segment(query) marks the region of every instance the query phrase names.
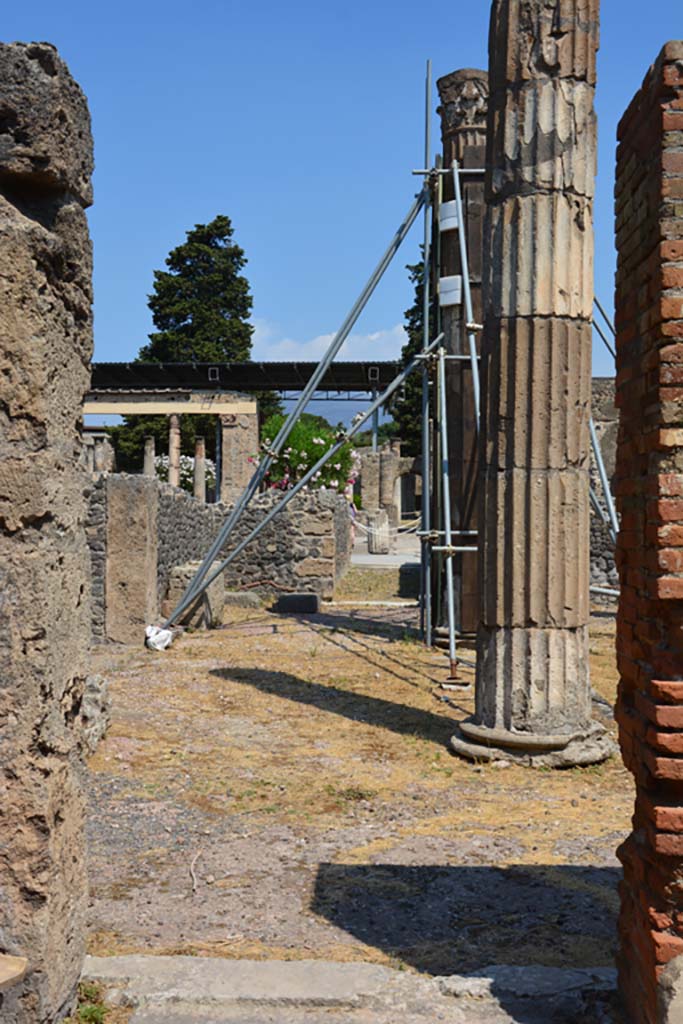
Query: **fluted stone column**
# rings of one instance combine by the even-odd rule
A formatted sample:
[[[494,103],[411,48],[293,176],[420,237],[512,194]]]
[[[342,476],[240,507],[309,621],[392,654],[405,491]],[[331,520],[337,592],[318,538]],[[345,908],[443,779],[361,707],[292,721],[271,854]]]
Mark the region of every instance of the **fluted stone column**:
[[[144,452],[143,475],[150,477],[156,477],[155,454],[155,436],[146,436],[144,442]]]
[[[180,487],[180,461],[181,445],[180,416],[172,413],[169,417],[169,455],[168,482],[175,487]]]
[[[195,440],[194,475],[193,483],[194,487],[194,497],[201,502],[206,502],[206,456],[205,441],[204,437],[197,436]]]
[[[589,436],[591,365],[591,312],[593,297],[593,202],[597,121],[593,109],[600,0],[494,0],[490,32],[484,290],[485,327],[482,346],[484,412],[480,515],[480,559],[481,621],[477,642],[476,714],[452,741],[457,752],[479,758],[501,757],[557,765],[589,763],[603,759],[613,750],[601,726],[592,725],[588,654],[589,584]]]
[[[475,530],[477,526],[477,442],[472,373],[469,364],[452,361],[447,364],[447,387],[452,530]],[[486,125],[488,102],[488,72],[477,69],[461,69],[436,81],[439,94],[444,168],[450,168],[455,159],[462,168],[484,168],[486,156]],[[462,196],[474,319],[481,324],[482,259],[484,206],[484,178],[466,178],[462,179]],[[475,633],[479,622],[479,607],[477,577],[477,554],[463,553],[454,558],[456,624],[463,633]],[[441,328],[446,337],[446,347],[450,354],[469,354],[464,305],[443,307],[441,315]],[[443,277],[462,274],[458,231],[441,233],[441,273]],[[452,174],[443,178],[443,201],[455,199]],[[445,612],[445,599],[439,603]]]

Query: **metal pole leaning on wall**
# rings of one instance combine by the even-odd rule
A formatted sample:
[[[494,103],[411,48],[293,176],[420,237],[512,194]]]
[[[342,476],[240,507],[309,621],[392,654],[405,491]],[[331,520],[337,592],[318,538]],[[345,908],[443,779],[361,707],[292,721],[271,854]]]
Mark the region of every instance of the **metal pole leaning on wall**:
[[[344,343],[415,221],[429,194],[426,184],[417,196],[383,256],[333,340],[269,449],[206,555],[183,596],[197,595],[201,583],[218,554],[229,538],[241,514],[261,485],[275,456],[279,453],[291,431]],[[179,614],[176,608],[172,615],[172,620]]]
[[[446,579],[450,672],[451,678],[455,678],[457,673],[457,661],[455,619],[454,583],[451,516],[449,455],[447,421],[446,375],[445,349],[441,346],[438,351],[439,362],[438,369],[439,416],[441,435],[441,451],[443,516],[446,553]]]
[[[593,419],[591,417],[589,425],[591,441],[604,495],[605,502],[611,525],[611,532],[613,541],[616,545],[616,540],[619,529],[619,523],[611,492],[602,454]]]
[[[271,510],[205,580],[201,582],[196,591],[191,594],[187,591],[176,608],[164,624],[163,628],[168,628],[186,609],[242,552],[313,478],[319,470],[351,440],[378,409],[388,400],[420,363],[424,354],[431,352],[443,339],[443,333],[427,346],[425,353],[416,356],[373,403],[368,408],[348,432],[343,435],[318,461],[291,490],[286,492],[281,502]]]
[[[429,648],[432,644],[431,547],[427,540],[431,526],[430,443],[429,371],[425,361],[422,368],[422,496],[421,523],[423,535],[421,553],[421,630],[423,638]],[[429,336],[431,240],[431,211],[429,202],[425,202],[424,215],[423,256],[423,355],[427,353]],[[429,166],[431,157],[431,102],[432,84],[431,61],[427,61],[425,89],[425,167]],[[429,189],[428,181],[425,181],[425,190]]]

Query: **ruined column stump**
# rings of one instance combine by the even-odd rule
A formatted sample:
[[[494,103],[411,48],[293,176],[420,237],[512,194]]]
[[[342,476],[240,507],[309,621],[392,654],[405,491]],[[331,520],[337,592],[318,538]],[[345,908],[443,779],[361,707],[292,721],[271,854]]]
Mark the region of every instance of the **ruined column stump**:
[[[481,621],[477,639],[476,713],[452,739],[453,750],[469,758],[508,760],[556,766],[586,764],[603,760],[613,751],[604,729],[592,722],[588,656],[589,582],[589,438],[593,280],[592,208],[595,170],[596,122],[593,107],[598,29],[598,0],[494,0],[491,15],[484,267],[484,332],[482,344],[483,445],[479,508]]]
[[[155,436],[147,436],[144,440],[144,450],[143,475],[149,477],[156,477],[155,447]]]
[[[180,487],[180,468],[181,446],[181,426],[180,417],[177,413],[169,415],[168,479],[168,483],[176,487]]]
[[[193,480],[193,492],[196,499],[202,502],[206,502],[206,449],[204,437],[197,436],[195,440],[195,450]]]
[[[617,709],[622,755],[637,784],[632,833],[618,852],[624,868],[619,927],[619,986],[629,1024],[673,1024],[683,1017],[683,42],[667,43],[619,125],[616,190],[617,278],[616,287],[618,444],[616,470],[616,491],[621,523],[616,552],[621,588],[617,624],[617,659],[620,678]]]
[[[0,994],[0,1018],[4,1024],[55,1024],[72,1011],[85,948],[86,877],[84,862],[84,812],[80,778],[80,715],[89,638],[89,559],[84,528],[86,475],[79,463],[81,440],[78,432],[92,351],[91,286],[91,249],[84,209],[91,204],[92,143],[87,102],[54,48],[44,43],[0,45],[0,755],[0,953],[29,960],[25,978]]]

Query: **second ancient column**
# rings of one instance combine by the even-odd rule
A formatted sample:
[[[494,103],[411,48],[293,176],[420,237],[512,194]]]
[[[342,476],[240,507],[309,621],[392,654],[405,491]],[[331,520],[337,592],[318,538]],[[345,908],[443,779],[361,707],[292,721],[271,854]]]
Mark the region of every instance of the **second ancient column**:
[[[591,314],[593,298],[593,237],[592,214],[597,126],[593,108],[600,0],[494,0],[491,17],[484,268],[484,333],[482,345],[483,443],[479,515],[481,620],[477,645],[476,715],[453,740],[453,748],[469,757],[518,759],[556,765],[591,763],[606,758],[612,749],[602,727],[592,725],[588,654],[589,584],[589,432],[591,369]]]

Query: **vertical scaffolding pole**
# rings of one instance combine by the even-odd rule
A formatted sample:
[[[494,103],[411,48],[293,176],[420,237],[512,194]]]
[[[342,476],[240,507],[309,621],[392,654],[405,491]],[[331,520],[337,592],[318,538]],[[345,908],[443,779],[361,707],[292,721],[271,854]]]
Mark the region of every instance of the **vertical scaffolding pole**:
[[[460,168],[458,162],[453,160],[453,169],[454,187],[458,218],[458,235],[460,252],[462,277],[466,319],[466,331],[470,354],[475,412],[475,424],[478,436],[480,432],[480,390],[479,369],[477,349],[473,320],[473,309],[470,280],[466,232],[460,182]]]
[[[422,378],[422,511],[421,624],[424,641],[428,647],[432,646],[431,546],[429,536],[431,530],[430,485],[430,423],[429,372],[426,359],[423,363]],[[426,353],[429,343],[430,283],[431,203],[426,202],[424,209],[423,272],[423,353]],[[425,168],[430,167],[431,153],[431,108],[432,76],[431,61],[427,60],[426,70],[425,97]]]
[[[451,518],[449,453],[447,422],[446,375],[445,349],[441,346],[438,351],[438,397],[441,438],[441,464],[443,515],[444,531],[446,552],[445,557],[449,647],[450,677],[454,679],[457,673],[457,662],[455,616],[454,583]]]
[[[379,415],[379,410],[375,410],[372,417],[372,452],[376,453],[378,449],[378,437]],[[377,396],[377,390],[373,388],[372,395],[372,401],[374,402]]]

